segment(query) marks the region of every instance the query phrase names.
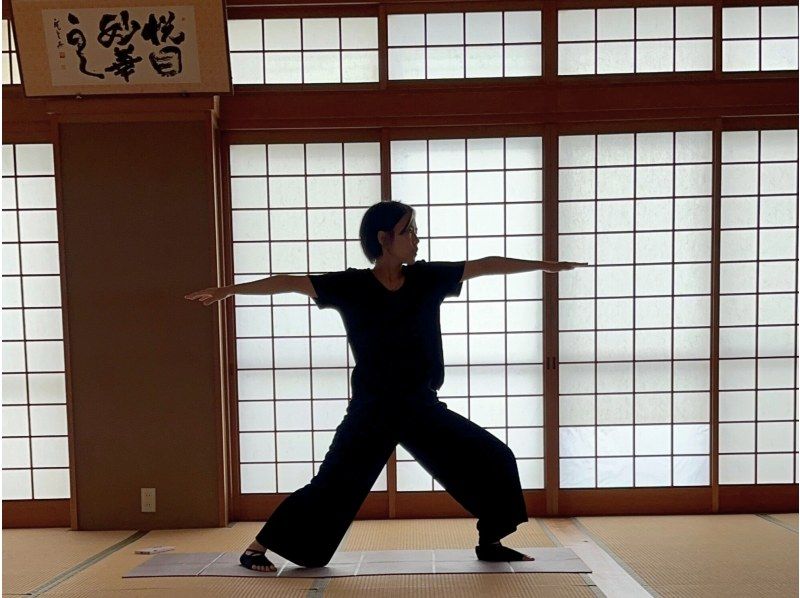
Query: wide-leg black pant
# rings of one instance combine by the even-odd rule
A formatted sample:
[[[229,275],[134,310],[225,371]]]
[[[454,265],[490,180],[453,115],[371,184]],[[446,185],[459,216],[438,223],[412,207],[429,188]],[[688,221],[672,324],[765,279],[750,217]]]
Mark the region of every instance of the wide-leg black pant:
[[[405,396],[400,400],[378,401],[366,396],[351,400],[344,418],[337,428],[329,449],[318,472],[309,483],[285,498],[279,505],[256,537],[257,542],[299,566],[318,567],[328,563],[398,442],[466,509],[478,518],[477,526],[480,536],[493,542],[507,535],[528,519],[515,458],[511,450],[495,436],[459,414],[450,410],[431,391],[423,391],[413,396]]]

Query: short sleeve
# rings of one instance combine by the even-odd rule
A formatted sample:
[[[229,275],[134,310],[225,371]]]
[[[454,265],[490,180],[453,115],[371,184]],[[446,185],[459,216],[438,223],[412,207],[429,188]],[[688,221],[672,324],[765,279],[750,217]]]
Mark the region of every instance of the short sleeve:
[[[432,262],[427,262],[425,267],[428,274],[429,280],[438,296],[443,300],[447,297],[455,297],[460,295],[463,284],[461,280],[464,272],[465,262],[461,261],[448,262],[446,261],[434,261]]]
[[[332,272],[319,275],[308,275],[317,296],[313,300],[319,308],[323,308],[332,307],[339,308],[343,307],[351,302],[355,294],[354,273],[357,271],[351,267],[344,271]]]

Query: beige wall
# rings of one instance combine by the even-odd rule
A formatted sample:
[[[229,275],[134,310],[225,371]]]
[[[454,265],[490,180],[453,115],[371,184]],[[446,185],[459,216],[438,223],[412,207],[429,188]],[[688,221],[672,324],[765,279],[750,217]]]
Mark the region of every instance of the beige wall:
[[[66,123],[59,125],[59,156],[65,308],[72,425],[73,506],[77,511],[76,530],[149,529],[227,525],[222,469],[224,424],[219,369],[218,309],[182,298],[192,290],[218,284],[214,226],[211,118],[208,113],[196,121],[174,122]],[[141,513],[140,492],[140,487],[156,487],[156,513]]]

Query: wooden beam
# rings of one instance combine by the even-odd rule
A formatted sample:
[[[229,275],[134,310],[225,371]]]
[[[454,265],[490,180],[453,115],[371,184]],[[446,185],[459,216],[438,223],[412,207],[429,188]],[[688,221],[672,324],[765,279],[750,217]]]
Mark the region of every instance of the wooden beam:
[[[589,80],[545,83],[476,85],[430,82],[423,84],[390,84],[388,89],[307,89],[237,89],[235,95],[220,98],[220,125],[222,130],[351,128],[374,127],[437,127],[449,125],[502,125],[591,122],[635,120],[797,115],[797,76],[750,79],[731,78],[717,81],[711,79],[645,80],[637,75],[624,81]]]

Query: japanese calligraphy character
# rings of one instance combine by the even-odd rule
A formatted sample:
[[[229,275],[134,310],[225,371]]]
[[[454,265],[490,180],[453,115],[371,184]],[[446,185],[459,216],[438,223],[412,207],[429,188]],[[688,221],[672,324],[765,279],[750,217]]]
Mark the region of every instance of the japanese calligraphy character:
[[[104,14],[101,19],[99,25],[100,32],[97,39],[104,47],[108,48],[116,42],[120,46],[129,43],[134,34],[141,29],[141,25],[135,20],[131,20],[129,25],[129,15],[128,11],[124,10],[117,15],[109,14]],[[128,32],[125,36],[121,31]],[[118,18],[120,22],[117,22]]]
[[[182,72],[181,50],[176,46],[164,46],[157,51],[150,53],[149,57],[151,64],[156,72],[163,77],[172,77]]]
[[[161,43],[166,43],[168,37],[173,44],[178,45],[184,41],[185,37],[184,32],[180,32],[178,35],[170,36],[174,29],[173,21],[175,17],[174,12],[168,11],[169,18],[160,15],[157,22],[154,13],[150,14],[147,22],[142,30],[142,38],[147,41],[150,41],[157,46]],[[157,38],[160,32],[162,39]]]
[[[106,78],[104,74],[91,72],[86,69],[87,60],[83,53],[86,46],[86,37],[80,29],[76,27],[67,33],[67,41],[69,44],[77,47],[76,52],[79,58],[79,70],[84,74],[102,79]],[[68,15],[68,21],[73,25],[80,25],[78,18],[74,15],[70,13]]]
[[[114,75],[121,76],[129,83],[129,76],[135,72],[134,64],[143,60],[141,57],[135,57],[131,55],[135,48],[131,45],[126,48],[115,47],[113,50],[116,58],[115,62],[104,70],[107,72],[112,72]]]

